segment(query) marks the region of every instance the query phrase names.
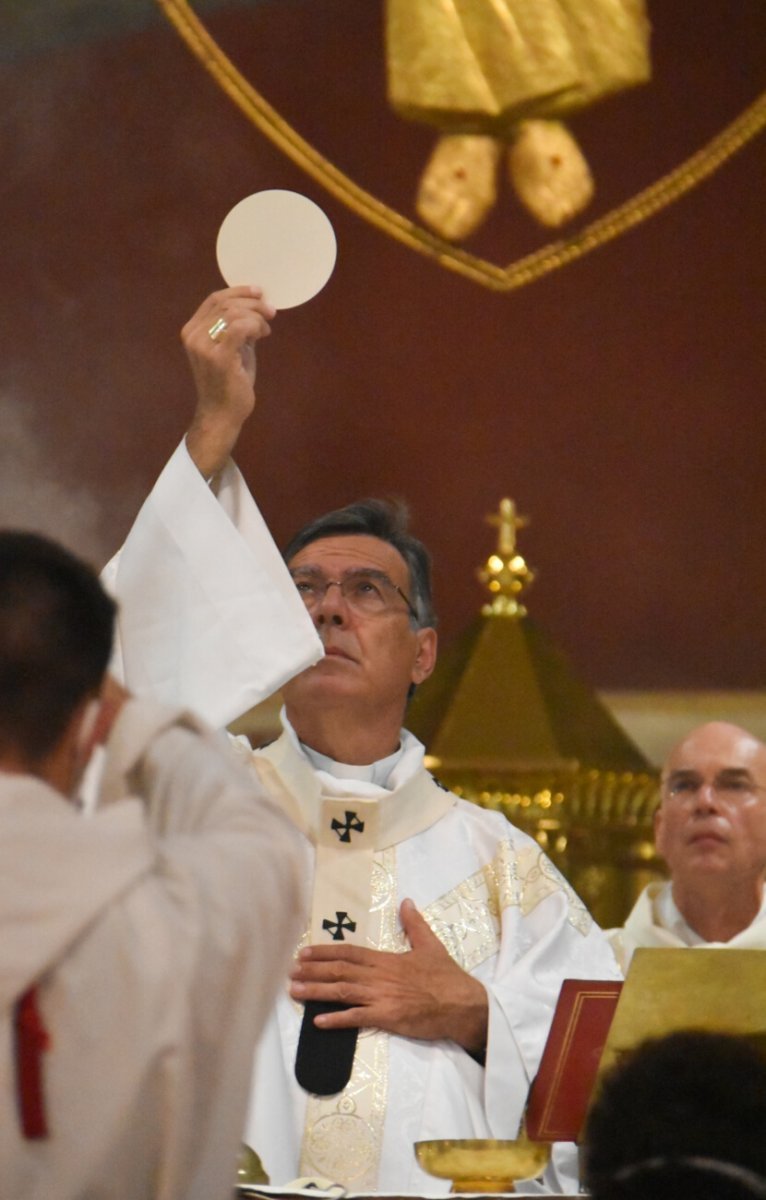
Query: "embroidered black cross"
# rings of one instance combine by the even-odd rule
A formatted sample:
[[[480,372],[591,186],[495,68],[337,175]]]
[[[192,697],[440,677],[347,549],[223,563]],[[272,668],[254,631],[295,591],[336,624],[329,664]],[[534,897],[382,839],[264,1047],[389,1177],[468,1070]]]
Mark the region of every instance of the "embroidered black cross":
[[[345,940],[344,935],[344,931],[354,932],[356,928],[356,922],[350,919],[347,912],[343,911],[336,911],[336,921],[334,922],[328,919],[323,919],[322,928],[327,931],[331,932],[333,940]]]
[[[351,840],[351,832],[363,832],[365,825],[363,821],[360,821],[356,813],[346,809],[345,818],[345,823],[342,823],[334,817],[331,823],[331,829],[337,833],[340,841],[348,844]]]

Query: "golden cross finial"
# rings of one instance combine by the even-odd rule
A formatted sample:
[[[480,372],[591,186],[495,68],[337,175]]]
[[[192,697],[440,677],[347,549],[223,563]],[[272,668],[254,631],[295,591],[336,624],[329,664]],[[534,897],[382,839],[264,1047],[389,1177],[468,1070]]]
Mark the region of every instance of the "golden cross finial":
[[[514,501],[509,498],[504,498],[500,501],[498,513],[486,515],[484,519],[488,524],[498,527],[499,531],[498,540],[498,554],[507,557],[514,556],[516,544],[516,531],[527,526],[529,522],[527,517],[519,516]]]
[[[530,585],[534,578],[534,573],[527,565],[523,557],[516,552],[516,532],[528,524],[528,518],[519,516],[514,502],[509,498],[504,498],[500,501],[498,513],[486,516],[485,521],[498,528],[498,544],[496,553],[490,556],[485,566],[478,571],[478,576],[487,586],[493,600],[482,608],[482,615],[498,615],[517,618],[526,615],[526,610],[518,598],[523,589]]]

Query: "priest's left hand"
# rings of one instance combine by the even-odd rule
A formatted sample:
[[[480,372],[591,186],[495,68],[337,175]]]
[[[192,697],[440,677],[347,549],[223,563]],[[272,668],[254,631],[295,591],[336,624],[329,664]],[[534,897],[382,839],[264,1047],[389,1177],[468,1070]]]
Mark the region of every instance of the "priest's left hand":
[[[374,1027],[407,1037],[430,1040],[449,1039],[473,1053],[483,1050],[487,1040],[488,1002],[485,987],[455,962],[410,899],[403,901],[400,911],[401,924],[412,949],[403,953],[382,952],[347,943],[309,946],[302,950],[291,974],[290,996],[299,1001],[314,1000],[339,1002],[351,1006],[341,1011],[318,1016],[314,1021],[319,1028]]]

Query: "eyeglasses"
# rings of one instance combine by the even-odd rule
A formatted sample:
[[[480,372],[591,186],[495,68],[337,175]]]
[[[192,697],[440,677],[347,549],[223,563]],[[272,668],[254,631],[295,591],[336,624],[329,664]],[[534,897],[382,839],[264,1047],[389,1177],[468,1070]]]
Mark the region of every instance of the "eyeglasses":
[[[707,781],[694,773],[673,774],[663,781],[664,789],[669,797],[680,800],[695,799],[703,788],[708,787],[717,800],[732,803],[741,802],[761,792],[766,792],[766,787],[757,784],[748,771],[723,771],[711,781]]]
[[[349,570],[341,580],[328,580],[320,572],[311,570],[291,570],[292,579],[308,610],[312,612],[320,606],[328,589],[337,585],[344,600],[353,611],[365,616],[384,614],[397,608],[396,596],[404,600],[410,615],[417,621],[417,612],[406,594],[382,572],[372,569]]]

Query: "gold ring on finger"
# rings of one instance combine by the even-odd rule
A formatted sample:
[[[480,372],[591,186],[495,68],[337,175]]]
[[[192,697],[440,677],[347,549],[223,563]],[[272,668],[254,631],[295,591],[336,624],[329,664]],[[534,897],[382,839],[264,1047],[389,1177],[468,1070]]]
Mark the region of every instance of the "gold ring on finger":
[[[208,335],[212,341],[216,342],[226,330],[228,326],[227,321],[223,318],[218,318],[208,331]]]

